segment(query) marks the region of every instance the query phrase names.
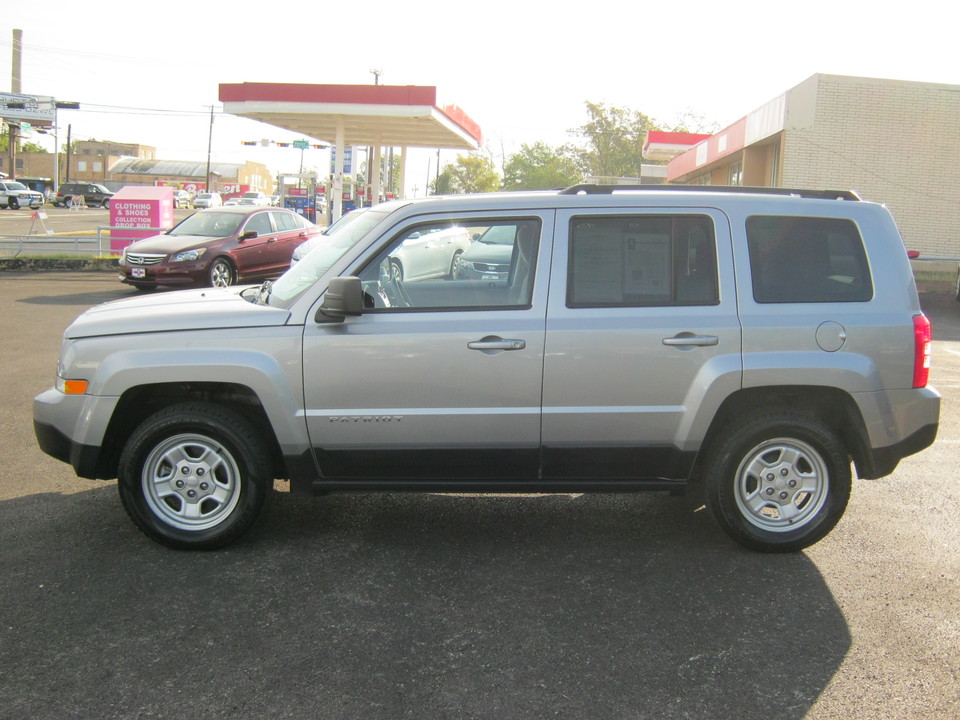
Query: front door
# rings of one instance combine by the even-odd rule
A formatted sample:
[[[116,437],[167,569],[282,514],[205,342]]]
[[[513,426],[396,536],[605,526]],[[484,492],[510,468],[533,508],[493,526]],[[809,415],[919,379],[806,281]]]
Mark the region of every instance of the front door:
[[[341,324],[315,324],[308,318],[303,347],[304,388],[308,430],[321,476],[334,487],[372,487],[403,483],[405,488],[440,489],[504,486],[535,480],[539,471],[541,391],[548,273],[538,270],[550,249],[553,213],[529,213],[522,217],[493,214],[422,222],[397,228],[377,251],[349,272],[361,277],[368,307],[362,316],[348,318]],[[518,239],[509,276],[499,280],[441,277],[415,281],[391,271],[391,260],[403,256],[417,263],[418,240],[430,233],[466,232],[472,239],[498,223],[514,225]],[[456,247],[452,245],[443,266],[450,267]]]

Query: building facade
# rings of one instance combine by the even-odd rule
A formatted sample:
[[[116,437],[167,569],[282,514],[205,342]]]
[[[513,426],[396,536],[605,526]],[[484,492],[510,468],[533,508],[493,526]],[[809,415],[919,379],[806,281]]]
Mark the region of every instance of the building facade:
[[[960,86],[833,75],[817,74],[668,162],[667,182],[686,184],[736,185],[855,190],[863,199],[887,204],[897,221],[907,248],[919,250],[925,256],[960,257],[960,133],[956,131],[960,108]]]
[[[58,159],[59,184],[68,181],[88,181],[102,184],[114,191],[126,185],[167,185],[195,191],[205,189],[208,169],[206,162],[157,160],[155,147],[136,144],[91,140],[73,142],[73,149],[69,156],[61,152]],[[225,195],[237,194],[250,190],[271,194],[275,183],[268,168],[261,163],[247,161],[242,163],[210,163],[210,190],[220,192]],[[17,156],[16,177],[52,179],[55,173],[54,153],[20,152]],[[0,157],[0,171],[10,174],[2,165],[6,158]]]

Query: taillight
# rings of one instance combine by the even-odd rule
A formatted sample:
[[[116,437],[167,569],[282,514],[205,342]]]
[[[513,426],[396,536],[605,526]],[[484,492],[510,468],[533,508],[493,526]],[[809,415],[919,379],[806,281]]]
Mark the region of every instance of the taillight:
[[[931,359],[932,329],[928,318],[922,314],[913,316],[915,351],[913,388],[925,388],[928,382]]]

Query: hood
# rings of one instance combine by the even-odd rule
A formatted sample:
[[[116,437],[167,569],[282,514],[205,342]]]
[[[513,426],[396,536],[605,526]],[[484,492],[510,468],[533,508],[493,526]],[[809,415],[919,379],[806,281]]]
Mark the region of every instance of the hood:
[[[259,327],[286,324],[290,314],[287,310],[251,303],[240,296],[243,286],[221,289],[209,288],[156,293],[97,305],[80,315],[64,332],[64,339],[151,332],[188,331],[221,328]]]
[[[197,247],[207,245],[212,241],[222,239],[221,236],[171,235],[164,233],[133,242],[125,249],[130,253],[170,254]]]
[[[466,251],[461,258],[465,261],[478,262],[484,262],[493,264],[502,263],[509,263],[511,259],[513,251],[513,246],[504,244],[486,243],[479,241],[475,241]]]

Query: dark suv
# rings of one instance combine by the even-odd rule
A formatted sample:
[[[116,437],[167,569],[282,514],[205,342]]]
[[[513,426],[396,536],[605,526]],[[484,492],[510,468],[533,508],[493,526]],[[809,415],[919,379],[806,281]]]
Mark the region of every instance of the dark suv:
[[[110,200],[114,193],[102,185],[88,182],[68,182],[59,187],[54,204],[56,206],[68,207],[72,204],[78,204],[79,197],[83,197],[83,204],[92,207],[99,207],[108,208]]]

